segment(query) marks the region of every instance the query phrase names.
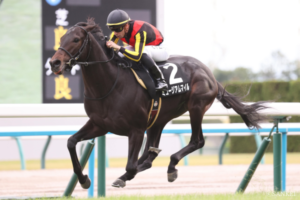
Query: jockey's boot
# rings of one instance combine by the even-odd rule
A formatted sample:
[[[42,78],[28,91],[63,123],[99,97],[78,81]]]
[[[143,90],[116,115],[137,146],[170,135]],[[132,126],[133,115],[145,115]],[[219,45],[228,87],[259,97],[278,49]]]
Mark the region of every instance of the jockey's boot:
[[[148,70],[153,78],[155,79],[157,83],[156,86],[156,90],[159,91],[166,91],[168,90],[168,86],[161,71],[154,61],[153,60],[153,59],[149,57],[146,53],[143,53],[141,59],[141,60],[144,65]]]

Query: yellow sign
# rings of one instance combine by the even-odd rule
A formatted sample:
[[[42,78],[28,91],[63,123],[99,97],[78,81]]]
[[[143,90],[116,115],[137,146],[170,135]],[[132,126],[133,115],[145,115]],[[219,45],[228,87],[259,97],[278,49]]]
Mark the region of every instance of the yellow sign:
[[[68,29],[63,29],[65,28],[61,26],[57,26],[59,27],[54,29],[55,37],[55,41],[54,50],[57,51],[60,46],[60,38],[66,33]]]
[[[58,76],[60,77],[55,77],[55,90],[54,99],[58,100],[64,97],[64,98],[68,100],[72,99],[72,95],[70,94],[71,90],[68,85],[69,83],[69,78],[66,78],[62,75]]]

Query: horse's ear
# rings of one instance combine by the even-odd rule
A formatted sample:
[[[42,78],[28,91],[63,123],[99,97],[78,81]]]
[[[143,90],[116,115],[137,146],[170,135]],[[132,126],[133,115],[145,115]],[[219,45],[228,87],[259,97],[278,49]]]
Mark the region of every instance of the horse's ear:
[[[95,27],[97,25],[89,25],[85,27],[86,31],[88,32],[92,31]]]

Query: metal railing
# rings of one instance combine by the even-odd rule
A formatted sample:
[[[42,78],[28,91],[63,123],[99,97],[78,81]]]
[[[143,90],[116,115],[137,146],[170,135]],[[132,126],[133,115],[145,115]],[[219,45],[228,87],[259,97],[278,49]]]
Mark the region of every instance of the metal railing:
[[[44,117],[48,118],[65,117],[87,117],[83,105],[83,104],[2,104],[0,107],[0,122],[2,118],[25,118]],[[0,136],[8,136],[12,137],[27,136],[36,136],[71,135],[78,131],[81,126],[73,127],[75,126],[63,126],[59,127],[53,125],[49,127],[45,126],[39,127],[35,125],[31,125],[26,128],[31,129],[27,131],[22,127],[14,127],[0,126]],[[241,133],[244,134],[252,134],[256,136],[257,146],[259,146],[261,139],[258,133],[254,130],[249,130],[244,124],[219,124],[215,125],[209,124],[203,124],[203,131],[204,135],[223,133],[225,136],[219,152],[219,163],[222,164],[222,154],[224,145],[228,136],[225,135],[233,135]],[[273,103],[269,105],[271,108],[264,111],[264,114],[276,116],[289,115],[300,115],[300,103]],[[103,171],[97,172],[104,182],[98,183],[98,196],[105,196],[105,179],[103,180],[105,176],[105,155],[105,149],[99,149],[98,150],[98,155],[103,155],[97,160],[104,166],[104,170],[100,166],[98,169]],[[212,107],[207,111],[206,116],[231,116],[238,115],[231,109],[228,110],[219,103],[214,103]],[[191,133],[190,125],[167,125],[163,131],[163,134],[187,134]],[[299,124],[292,124],[281,124],[278,131],[283,133],[282,138],[286,143],[286,134],[289,132],[300,132],[300,128]],[[260,130],[260,134],[267,133],[271,131],[272,124],[264,124]],[[285,190],[285,160],[282,160],[282,180]],[[285,159],[286,151],[286,144],[283,144],[284,148],[282,148],[282,159]],[[43,157],[45,157],[47,142],[44,149]],[[92,173],[93,168],[91,168],[88,173]],[[100,148],[104,145],[98,145],[98,148]],[[183,141],[181,145],[185,145]],[[90,192],[88,196],[92,196]]]

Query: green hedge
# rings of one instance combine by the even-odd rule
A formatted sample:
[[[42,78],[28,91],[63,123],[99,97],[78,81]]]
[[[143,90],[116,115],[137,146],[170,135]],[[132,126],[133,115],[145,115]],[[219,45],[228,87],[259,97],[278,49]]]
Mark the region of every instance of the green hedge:
[[[249,95],[243,100],[248,101],[254,102],[261,101],[294,102],[299,102],[300,100],[300,95],[294,93],[300,92],[300,81],[287,82],[279,81],[269,81],[267,82],[244,83],[234,82],[223,84],[226,86],[226,90],[231,93],[234,93],[239,95],[242,96],[246,94],[248,89],[251,87]]]
[[[292,81],[288,82],[280,81],[256,82],[254,83],[245,83],[233,82],[225,84],[226,88],[228,92],[242,96],[246,95],[250,87],[251,87],[249,94],[243,99],[243,101],[250,102],[264,101],[277,102],[300,102],[300,80],[298,81]],[[238,123],[243,122],[240,116],[231,116],[230,119],[231,123]],[[287,122],[300,122],[300,116],[294,116]]]
[[[235,94],[239,96],[244,96],[248,91],[251,86],[249,94],[242,101],[251,102],[263,101],[278,102],[300,102],[300,80],[298,81],[292,81],[288,82],[280,81],[273,81],[263,82],[247,83],[231,82],[224,85],[227,91],[231,93]],[[230,138],[230,153],[254,153],[256,150],[256,145],[255,141],[254,136],[236,136]],[[300,152],[300,136],[288,136],[288,152]],[[239,123],[244,122],[240,116],[230,116],[230,123]],[[300,122],[300,116],[294,116],[287,122]],[[272,142],[267,151],[272,153]]]
[[[255,140],[254,136],[231,136],[230,139],[230,153],[255,153],[257,149]],[[300,136],[299,136],[292,135],[287,137],[287,151],[290,152],[300,152]],[[273,152],[273,144],[272,142],[273,140],[271,136],[271,142],[266,151],[267,152]],[[267,136],[263,136],[262,138],[266,137]]]

